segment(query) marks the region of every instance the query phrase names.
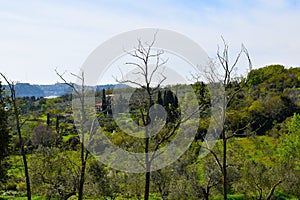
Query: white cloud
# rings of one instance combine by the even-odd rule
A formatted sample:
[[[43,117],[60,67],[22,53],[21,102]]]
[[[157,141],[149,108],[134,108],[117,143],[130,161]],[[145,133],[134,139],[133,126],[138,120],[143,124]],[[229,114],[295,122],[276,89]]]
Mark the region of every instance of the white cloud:
[[[228,42],[233,53],[238,51],[242,42],[247,46],[250,53],[255,67],[259,67],[273,63],[280,63],[290,66],[299,66],[300,61],[299,50],[300,17],[299,6],[293,1],[277,0],[273,1],[263,0],[244,1],[228,0],[203,1],[199,4],[192,1],[176,2],[170,1],[154,1],[150,2],[129,0],[123,1],[72,1],[65,3],[58,1],[39,1],[30,0],[26,1],[0,1],[0,70],[13,80],[28,81],[39,83],[52,83],[58,80],[53,69],[57,67],[62,70],[66,69],[73,72],[78,70],[91,51],[104,41],[116,34],[138,28],[151,27],[170,29],[184,34],[198,42],[207,51],[210,56],[214,57],[218,44],[222,43],[219,36],[223,35]]]

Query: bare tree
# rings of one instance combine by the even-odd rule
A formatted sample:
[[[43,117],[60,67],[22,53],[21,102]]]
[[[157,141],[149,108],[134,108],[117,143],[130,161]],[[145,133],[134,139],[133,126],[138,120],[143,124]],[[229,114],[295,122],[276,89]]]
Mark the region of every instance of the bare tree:
[[[150,43],[146,42],[142,42],[139,38],[137,47],[132,51],[128,51],[127,54],[135,60],[124,64],[135,67],[136,69],[133,73],[137,79],[125,77],[121,70],[121,78],[114,78],[119,83],[133,85],[139,88],[137,91],[143,91],[143,95],[140,100],[136,101],[137,105],[136,110],[139,114],[137,118],[137,122],[139,126],[144,127],[143,147],[143,151],[145,155],[143,166],[145,166],[145,182],[144,199],[148,200],[150,191],[150,183],[152,167],[154,161],[159,155],[158,151],[161,147],[172,139],[177,132],[180,126],[190,118],[188,117],[184,118],[177,112],[179,108],[175,106],[170,108],[165,124],[158,134],[153,135],[153,127],[147,125],[151,124],[151,120],[155,120],[152,115],[151,110],[155,106],[156,98],[158,98],[158,91],[162,89],[161,85],[167,78],[163,73],[164,67],[168,60],[169,59],[163,59],[164,50],[155,50],[154,45],[156,38],[156,33],[153,39]],[[170,96],[174,95],[175,102],[177,97],[170,91],[166,91]],[[165,105],[165,110],[169,111],[166,108],[170,105]],[[168,120],[168,116],[172,115],[169,119],[172,118],[172,120]],[[195,113],[199,111],[198,109]]]
[[[27,199],[30,200],[31,200],[31,192],[30,179],[27,161],[26,152],[24,148],[24,140],[22,135],[21,128],[23,123],[21,122],[19,110],[19,106],[17,100],[15,88],[15,83],[10,81],[1,73],[0,74],[5,80],[9,87],[10,91],[10,96],[12,104],[14,116],[15,118],[15,123],[19,140],[20,140],[20,147],[21,155],[23,160],[25,176],[26,185],[27,195]]]
[[[229,56],[229,49],[228,45],[224,39],[222,36],[222,38],[224,47],[222,52],[222,54],[218,48],[217,57],[218,59],[220,64],[223,69],[224,75],[223,79],[223,83],[225,87],[225,90],[230,90],[230,84],[232,80],[232,76],[241,55],[244,53],[248,59],[249,65],[249,69],[252,69],[252,65],[251,61],[250,56],[246,48],[245,48],[243,44],[242,47],[232,65],[230,65]],[[225,122],[225,127],[222,132],[222,136],[223,152],[222,170],[223,178],[223,194],[224,200],[227,200],[228,187],[227,178],[227,140],[233,137],[238,134],[241,130],[233,130],[235,131],[230,130],[226,130],[226,124]],[[225,102],[226,108],[230,104],[235,95],[240,91],[238,90],[234,92],[230,92],[230,95],[225,97]],[[224,117],[226,123],[226,114],[224,111]],[[246,128],[245,126],[243,129]]]
[[[145,167],[146,165],[145,174],[145,184],[144,199],[147,200],[149,199],[150,188],[151,168],[151,163],[154,157],[150,158],[148,152],[149,152],[150,138],[150,131],[147,126],[150,122],[150,108],[153,104],[154,100],[153,97],[154,93],[160,88],[160,86],[166,78],[163,74],[158,71],[164,64],[166,64],[167,60],[162,60],[161,56],[165,51],[159,50],[154,53],[152,49],[155,41],[155,36],[153,40],[150,44],[147,43],[144,45],[141,40],[138,40],[138,45],[133,52],[126,52],[131,56],[140,62],[127,62],[126,65],[131,65],[137,67],[139,71],[137,73],[141,75],[144,79],[144,84],[138,82],[133,80],[127,79],[126,80],[122,73],[122,79],[116,79],[117,82],[125,84],[129,83],[137,86],[145,90],[146,92],[148,104],[145,112],[140,108],[140,112],[142,119],[142,126],[146,126],[144,139],[145,145],[144,149],[145,157]],[[157,76],[158,72],[161,78],[157,85],[153,89],[151,86],[154,76]],[[153,69],[150,69],[150,61],[151,57],[156,59],[156,63]],[[158,149],[160,145],[168,138],[165,137],[157,143],[155,149]],[[168,136],[170,137],[174,134],[175,130]]]
[[[93,123],[89,125],[91,126],[89,128],[87,124],[86,125],[87,119],[87,111],[85,107],[85,103],[86,99],[85,98],[86,88],[84,76],[84,72],[82,71],[80,75],[76,75],[72,73],[70,74],[73,76],[77,78],[81,83],[81,85],[77,85],[72,83],[67,82],[65,78],[64,79],[64,74],[59,73],[57,70],[55,70],[60,79],[73,90],[73,98],[75,98],[80,101],[79,102],[79,116],[80,120],[79,125],[79,129],[77,129],[80,135],[81,142],[80,147],[80,161],[81,159],[80,173],[78,189],[78,200],[82,200],[83,198],[83,194],[85,179],[86,167],[87,161],[89,157],[89,152],[86,148],[85,143],[86,139],[91,139],[85,137],[87,132],[88,132],[90,136],[92,136],[94,131],[94,120]]]
[[[210,84],[218,83],[222,83],[225,87],[224,104],[225,109],[228,107],[236,95],[241,92],[241,88],[233,90],[232,86],[234,81],[234,74],[238,63],[243,53],[247,58],[250,70],[252,69],[252,65],[249,53],[243,44],[242,45],[240,50],[231,65],[229,54],[229,46],[222,36],[223,46],[222,51],[218,45],[217,57],[216,61],[212,61],[209,66],[211,71],[206,72],[206,78],[209,80]],[[251,122],[250,122],[245,126],[236,130],[232,130],[227,121],[226,116],[226,112],[222,112],[222,116],[223,122],[218,122],[224,124],[221,134],[222,148],[222,157],[220,158],[216,152],[207,145],[205,140],[202,144],[204,148],[205,148],[211,153],[215,160],[219,169],[220,169],[222,175],[223,195],[223,199],[227,200],[228,186],[228,175],[227,170],[228,166],[227,161],[227,143],[229,139],[238,135],[241,135],[241,132],[247,129]],[[193,78],[199,81],[200,75],[194,75]],[[217,65],[221,66],[221,73],[218,73]]]

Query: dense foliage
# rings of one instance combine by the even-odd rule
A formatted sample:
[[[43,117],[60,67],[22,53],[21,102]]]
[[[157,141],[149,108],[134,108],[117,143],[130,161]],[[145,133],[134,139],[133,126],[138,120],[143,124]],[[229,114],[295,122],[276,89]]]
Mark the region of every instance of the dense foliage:
[[[286,68],[280,65],[271,65],[263,68],[252,70],[245,78],[232,80],[228,86],[227,95],[235,94],[228,105],[226,115],[226,130],[236,134],[228,143],[228,179],[229,199],[288,199],[300,197],[300,131],[300,102],[299,98],[300,80],[300,68]],[[73,122],[70,94],[52,99],[25,97],[18,99],[21,111],[22,118],[26,119],[22,127],[25,138],[25,147],[28,158],[31,181],[34,195],[47,199],[65,199],[76,196],[80,170],[80,139]],[[154,172],[150,175],[152,184],[150,190],[152,199],[220,199],[222,194],[221,177],[222,172],[218,167],[215,158],[222,154],[221,141],[217,142],[213,152],[201,159],[198,154],[210,122],[210,96],[207,83],[198,82],[192,85],[198,99],[198,103],[205,105],[200,117],[198,130],[194,141],[187,152],[172,165]],[[95,158],[91,157],[87,160],[87,172],[84,191],[85,197],[93,199],[120,199],[125,198],[140,199],[143,194],[143,184],[145,177],[141,174],[132,174],[115,170],[98,162]],[[0,105],[0,178],[3,197],[11,195],[22,196],[26,190],[22,170],[21,158],[18,154],[19,142],[16,136],[11,132],[9,137],[9,122],[7,118],[9,113],[4,111],[6,104],[1,94]],[[168,86],[153,93],[153,102],[143,102],[143,90],[137,90],[129,101],[130,106],[130,116],[138,125],[143,125],[141,109],[145,111],[147,103],[161,105],[166,111],[167,124],[164,128],[164,133],[152,137],[152,142],[164,137],[180,119],[180,106],[177,97]],[[131,151],[142,152],[144,145],[143,141],[128,136],[114,121],[111,110],[113,102],[123,102],[122,97],[113,100],[112,90],[103,90],[97,93],[97,98],[103,107],[97,109],[97,116],[101,128],[114,144]],[[155,147],[155,143],[150,143],[150,149]],[[8,175],[6,180],[6,169],[8,169]],[[184,87],[182,84],[175,87]]]
[[[6,96],[2,87],[1,82],[0,83],[0,186],[5,181],[7,177],[7,173],[8,165],[6,158],[8,156],[9,150],[9,144],[10,140],[8,124],[8,113],[9,107],[7,107],[7,105]]]

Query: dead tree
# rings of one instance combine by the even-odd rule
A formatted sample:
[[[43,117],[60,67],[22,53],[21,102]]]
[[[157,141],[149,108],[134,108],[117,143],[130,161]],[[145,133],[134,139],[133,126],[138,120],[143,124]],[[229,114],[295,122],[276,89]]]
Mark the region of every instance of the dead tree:
[[[150,131],[147,126],[150,122],[149,111],[154,102],[153,95],[154,92],[160,89],[160,85],[167,79],[162,73],[157,72],[159,68],[166,64],[167,60],[162,60],[160,56],[164,53],[162,50],[160,50],[154,53],[152,49],[155,41],[155,36],[153,40],[150,44],[143,44],[141,40],[138,40],[138,45],[133,52],[126,52],[131,56],[140,62],[128,62],[125,64],[134,66],[138,68],[138,73],[145,79],[143,84],[133,80],[125,79],[122,74],[122,79],[115,78],[118,83],[126,84],[130,83],[143,89],[146,91],[146,96],[148,103],[145,113],[141,108],[140,113],[142,117],[142,126],[146,126],[144,139],[145,147],[144,145],[145,161],[145,167],[146,165],[145,174],[145,182],[144,199],[147,200],[149,199],[150,188],[151,168],[151,163],[153,159],[149,157],[148,153],[150,149],[149,144],[150,146]],[[161,78],[157,85],[151,89],[152,79],[159,73]],[[150,61],[151,57],[156,59],[156,63],[152,71],[150,68]],[[164,141],[160,141],[161,144]],[[157,145],[157,149],[160,147]]]
[[[234,77],[234,73],[237,68],[237,65],[240,59],[243,54],[245,55],[249,64],[249,70],[253,69],[251,61],[250,56],[246,48],[242,45],[240,50],[234,60],[232,64],[230,63],[229,52],[229,46],[222,36],[223,45],[223,49],[221,51],[219,46],[218,48],[216,61],[212,61],[209,65],[209,71],[206,71],[206,78],[209,82],[209,84],[219,83],[223,84],[225,89],[225,93],[223,101],[224,109],[228,107],[233,99],[242,89],[233,90],[231,88]],[[218,123],[224,124],[224,127],[221,132],[222,150],[222,158],[218,157],[217,153],[207,145],[205,145],[206,140],[201,145],[210,152],[215,160],[220,171],[222,175],[223,195],[223,199],[227,200],[228,186],[228,177],[227,170],[228,166],[227,161],[227,143],[229,139],[235,136],[240,135],[240,132],[247,129],[248,125],[237,130],[229,130],[230,128],[227,124],[226,116],[226,112],[222,112],[222,117],[223,121]],[[221,66],[221,73],[218,73],[216,66]],[[194,75],[193,78],[199,80],[201,76],[199,75]],[[251,122],[248,123],[251,124]]]
[[[10,96],[12,104],[14,117],[15,117],[15,123],[19,140],[20,142],[20,151],[23,160],[25,177],[26,184],[27,198],[29,200],[31,200],[31,192],[30,179],[27,161],[26,152],[24,148],[24,139],[22,135],[21,128],[23,123],[21,121],[20,117],[19,108],[16,95],[15,86],[14,82],[9,81],[1,72],[0,74],[5,80],[9,87],[10,91]]]
[[[157,91],[165,89],[161,86],[168,77],[163,72],[165,65],[168,61],[168,59],[163,59],[163,54],[165,53],[162,49],[157,50],[154,46],[156,38],[156,34],[151,42],[142,42],[139,38],[137,46],[134,50],[125,52],[135,61],[124,63],[129,66],[137,68],[131,73],[136,76],[133,78],[129,78],[123,75],[121,70],[121,77],[114,79],[119,83],[133,85],[138,88],[136,91],[141,90],[145,92],[142,100],[138,102],[139,106],[135,109],[139,113],[138,124],[139,126],[144,127],[144,136],[141,140],[143,144],[143,152],[145,156],[143,165],[145,170],[145,181],[144,200],[149,200],[151,172],[155,168],[154,165],[155,159],[161,155],[159,151],[162,146],[165,145],[173,139],[181,126],[188,120],[197,115],[203,109],[204,105],[196,106],[197,109],[192,109],[192,111],[183,112],[180,105],[176,108],[171,106],[167,108],[169,104],[164,107],[167,114],[164,125],[158,134],[153,135],[153,130],[148,126],[153,118],[151,111],[152,108],[156,106],[155,102],[159,92]],[[170,95],[174,95],[174,100],[175,104],[178,104],[178,97],[170,91],[166,91],[166,94]],[[193,132],[192,129],[187,131]],[[195,120],[197,124],[199,122]],[[156,125],[154,129],[157,129]],[[167,117],[172,115],[172,117]]]
[[[85,179],[86,167],[87,161],[89,157],[89,152],[90,151],[86,150],[85,142],[87,138],[85,137],[87,133],[87,131],[91,137],[93,130],[94,132],[94,123],[92,123],[89,129],[87,123],[86,125],[87,119],[87,112],[85,108],[85,101],[86,101],[85,97],[86,89],[84,75],[84,71],[83,73],[82,71],[80,75],[76,75],[72,73],[70,74],[75,77],[79,80],[81,84],[79,85],[67,82],[65,78],[64,79],[64,74],[60,74],[57,70],[55,70],[60,79],[73,90],[73,98],[75,98],[80,101],[79,102],[79,116],[80,114],[79,129],[76,129],[79,133],[81,141],[80,148],[80,158],[81,162],[80,169],[80,173],[78,189],[78,200],[82,200],[83,198],[83,194]]]

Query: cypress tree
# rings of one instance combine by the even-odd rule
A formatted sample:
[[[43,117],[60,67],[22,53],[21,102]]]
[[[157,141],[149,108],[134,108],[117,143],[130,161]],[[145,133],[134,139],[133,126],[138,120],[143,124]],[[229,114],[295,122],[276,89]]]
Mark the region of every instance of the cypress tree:
[[[157,104],[164,105],[163,103],[162,94],[160,90],[159,89],[158,94]]]
[[[46,122],[49,127],[50,125],[50,113],[47,113],[47,122]]]
[[[106,115],[107,111],[105,110],[107,110],[107,106],[106,93],[105,89],[103,89],[102,92],[102,112],[103,110]]]

